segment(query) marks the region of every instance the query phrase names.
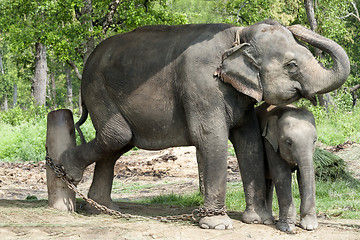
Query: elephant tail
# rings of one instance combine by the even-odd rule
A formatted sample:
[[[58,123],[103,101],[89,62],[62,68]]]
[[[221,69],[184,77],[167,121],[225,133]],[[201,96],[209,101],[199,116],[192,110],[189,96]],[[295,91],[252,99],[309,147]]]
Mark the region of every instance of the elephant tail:
[[[81,143],[82,144],[86,143],[86,141],[82,132],[80,128],[80,127],[86,120],[88,116],[88,110],[85,104],[83,102],[82,104],[82,114],[79,120],[76,122],[75,127],[80,137]]]

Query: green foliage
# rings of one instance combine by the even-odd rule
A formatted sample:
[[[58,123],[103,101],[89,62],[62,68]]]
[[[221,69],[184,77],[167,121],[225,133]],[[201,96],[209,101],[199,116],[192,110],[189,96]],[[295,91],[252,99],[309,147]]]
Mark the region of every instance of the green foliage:
[[[31,105],[29,109],[24,110],[19,107],[17,107],[10,109],[6,111],[0,111],[0,121],[5,124],[8,124],[13,126],[17,126],[26,123],[30,123],[38,121],[41,121],[47,115],[48,111],[44,106],[35,106]]]
[[[33,161],[35,162],[43,160],[45,157],[45,145],[46,127],[46,123],[45,118],[40,118],[36,121],[26,122],[14,126],[6,123],[0,122],[0,133],[2,137],[0,140],[0,160],[5,161]]]
[[[312,112],[314,116],[316,121],[318,137],[318,141],[327,145],[337,145],[349,141],[357,142],[360,141],[360,125],[358,124],[360,121],[360,106],[358,105],[352,108],[352,101],[351,96],[348,92],[344,91],[339,91],[337,95],[331,94],[332,98],[332,102],[335,104],[329,106],[327,110],[324,109],[324,107],[311,105],[309,101],[303,100],[299,101],[296,105],[299,107],[303,107],[307,109]]]
[[[296,22],[303,22],[303,19],[306,18],[305,11],[303,6],[303,2],[299,0],[293,1],[267,0],[244,1],[240,0],[230,0],[226,1],[217,1],[216,12],[223,17],[222,22],[232,23],[233,24],[250,25],[263,20],[271,18],[271,19],[275,19],[284,24],[289,25]]]

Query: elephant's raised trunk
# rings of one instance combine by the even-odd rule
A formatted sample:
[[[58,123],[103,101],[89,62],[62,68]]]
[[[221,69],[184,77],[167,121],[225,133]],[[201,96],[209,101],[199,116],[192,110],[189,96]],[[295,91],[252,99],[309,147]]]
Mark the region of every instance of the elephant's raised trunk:
[[[324,68],[319,63],[319,70],[316,70],[316,76],[311,76],[319,80],[311,85],[311,90],[306,89],[306,94],[310,95],[326,93],[334,90],[338,88],[346,81],[348,76],[350,72],[350,63],[347,55],[343,48],[333,41],[320,35],[319,35],[312,31],[299,25],[294,25],[287,28],[298,38],[322,50],[327,53],[332,57],[333,63],[333,67],[329,69]]]

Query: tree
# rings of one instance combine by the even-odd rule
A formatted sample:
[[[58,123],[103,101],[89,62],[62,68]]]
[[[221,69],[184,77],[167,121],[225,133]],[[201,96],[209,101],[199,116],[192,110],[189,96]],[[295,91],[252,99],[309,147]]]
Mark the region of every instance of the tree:
[[[42,43],[38,42],[36,43],[35,44],[35,68],[33,80],[32,85],[32,96],[34,97],[36,105],[41,105],[45,106],[46,102],[46,98],[47,78],[47,73],[48,69],[47,67],[46,48]]]

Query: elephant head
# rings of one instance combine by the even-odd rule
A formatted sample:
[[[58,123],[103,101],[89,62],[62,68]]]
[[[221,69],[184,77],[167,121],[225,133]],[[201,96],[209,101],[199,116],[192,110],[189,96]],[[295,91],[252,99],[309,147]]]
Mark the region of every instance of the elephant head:
[[[295,101],[302,97],[304,97],[316,104],[315,95],[332,91],[340,87],[346,80],[350,71],[350,63],[347,54],[338,44],[331,40],[317,34],[299,25],[290,26],[286,28],[275,21],[269,20],[252,26],[239,28],[237,35],[237,40],[234,47],[225,52],[223,56],[222,64],[216,73],[225,82],[229,83],[239,91],[251,97],[257,101],[263,100],[270,104],[287,104]],[[308,48],[301,44],[295,37],[296,37],[322,50],[330,55],[333,61],[333,66],[329,69],[323,67],[315,58],[311,53]]]
[[[284,160],[290,165],[296,165],[301,166],[311,164],[313,157],[312,157],[315,147],[317,136],[315,120],[312,114],[308,111],[304,109],[292,108],[288,107],[287,111],[280,116],[273,115],[268,118],[262,134],[272,147],[274,151],[279,153]]]

